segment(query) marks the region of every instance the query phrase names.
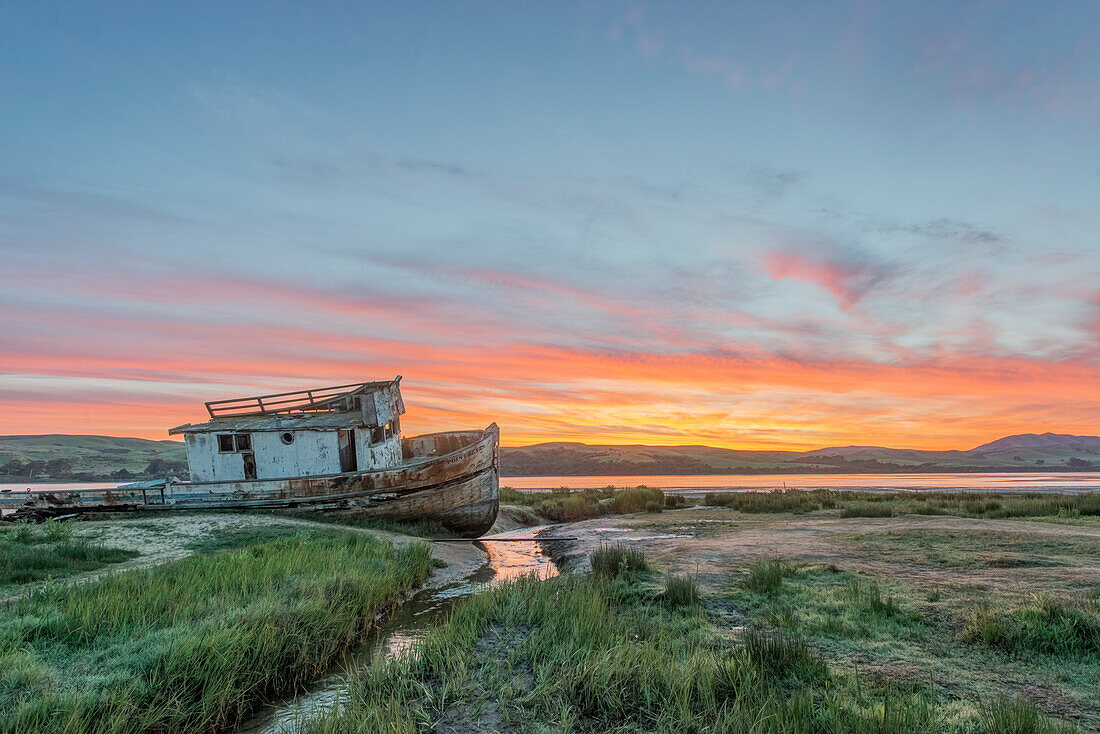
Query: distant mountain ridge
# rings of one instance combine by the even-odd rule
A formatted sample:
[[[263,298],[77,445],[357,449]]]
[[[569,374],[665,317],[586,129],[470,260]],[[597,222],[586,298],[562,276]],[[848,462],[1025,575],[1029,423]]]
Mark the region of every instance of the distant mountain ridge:
[[[830,447],[808,451],[738,450],[704,446],[592,445],[576,442],[553,442],[501,449],[501,471],[504,476],[705,474],[949,472],[1008,471],[1100,471],[1100,437],[1045,433],[1007,436],[968,450],[935,451],[867,446]],[[186,476],[185,450],[181,441],[55,434],[43,435],[0,436],[0,481],[104,481],[163,475],[168,472]]]

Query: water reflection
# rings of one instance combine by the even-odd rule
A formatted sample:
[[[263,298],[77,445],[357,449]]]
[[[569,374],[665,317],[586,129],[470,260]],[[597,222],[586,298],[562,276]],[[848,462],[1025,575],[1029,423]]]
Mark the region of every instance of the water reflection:
[[[544,553],[539,543],[514,542],[521,539],[532,539],[549,525],[518,531],[503,533],[485,538],[481,545],[489,555],[489,565],[494,573],[491,583],[500,583],[513,580],[525,575],[534,575],[543,580],[558,575],[559,571],[553,562]]]

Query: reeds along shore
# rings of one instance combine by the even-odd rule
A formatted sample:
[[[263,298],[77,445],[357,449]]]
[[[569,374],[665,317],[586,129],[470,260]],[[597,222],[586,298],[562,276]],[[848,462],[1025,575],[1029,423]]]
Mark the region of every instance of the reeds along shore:
[[[599,489],[570,489],[565,487],[545,492],[522,492],[506,486],[501,488],[501,502],[529,506],[555,522],[571,522],[607,515],[640,512],[655,512],[692,505],[720,506],[751,514],[770,513],[805,513],[820,510],[839,509],[842,517],[889,517],[898,514],[946,514],[970,517],[1007,518],[1057,516],[1067,517],[1100,516],[1100,493],[1065,494],[1047,493],[906,492],[784,489],[736,492],[724,491],[706,492],[700,500],[644,486],[622,489],[610,486]]]

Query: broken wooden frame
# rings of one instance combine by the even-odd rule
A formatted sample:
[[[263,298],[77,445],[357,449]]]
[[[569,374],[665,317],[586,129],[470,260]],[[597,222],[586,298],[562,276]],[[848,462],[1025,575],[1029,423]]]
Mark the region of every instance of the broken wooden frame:
[[[210,418],[281,414],[288,413],[334,412],[340,410],[355,410],[355,397],[382,390],[401,381],[398,375],[394,380],[357,383],[314,389],[205,402]]]

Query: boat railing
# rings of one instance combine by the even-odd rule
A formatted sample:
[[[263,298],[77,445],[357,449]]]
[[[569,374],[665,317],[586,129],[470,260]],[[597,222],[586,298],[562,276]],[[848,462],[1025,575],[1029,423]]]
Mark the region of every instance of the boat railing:
[[[378,381],[351,384],[281,393],[205,402],[210,418],[234,416],[265,415],[288,413],[328,412],[353,409],[351,398],[389,385],[396,381]]]

